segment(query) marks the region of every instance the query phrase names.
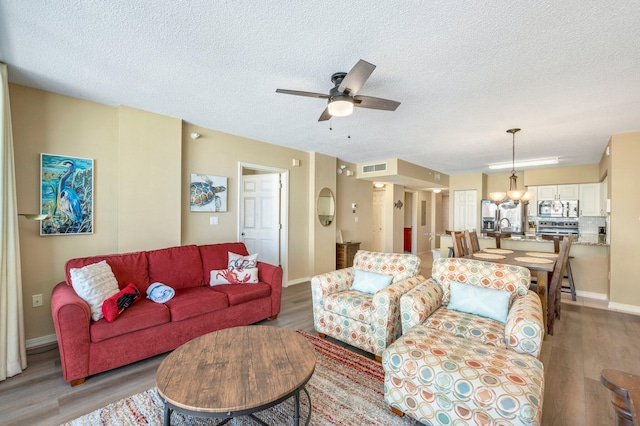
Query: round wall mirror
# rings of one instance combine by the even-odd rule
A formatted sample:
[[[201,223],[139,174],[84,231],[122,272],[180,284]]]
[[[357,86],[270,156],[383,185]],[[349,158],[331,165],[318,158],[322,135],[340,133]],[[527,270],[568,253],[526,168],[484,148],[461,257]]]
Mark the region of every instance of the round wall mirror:
[[[329,226],[333,222],[335,214],[335,202],[333,194],[330,189],[325,187],[320,192],[318,197],[317,206],[317,212],[318,218],[320,222],[323,226]]]

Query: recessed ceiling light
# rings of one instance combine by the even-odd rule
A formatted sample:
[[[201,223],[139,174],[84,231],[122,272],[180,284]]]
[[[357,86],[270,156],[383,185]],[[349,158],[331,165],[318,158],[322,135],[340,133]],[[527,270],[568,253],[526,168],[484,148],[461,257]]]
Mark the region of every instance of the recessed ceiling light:
[[[438,189],[433,189],[434,194],[435,193],[439,193],[443,190],[436,188]]]
[[[559,158],[555,157],[556,158],[549,158],[530,160],[521,161],[513,163],[512,162],[506,163],[495,164],[489,165],[489,168],[494,170],[501,169],[506,169],[526,167],[530,167],[544,165],[551,165],[559,163]]]

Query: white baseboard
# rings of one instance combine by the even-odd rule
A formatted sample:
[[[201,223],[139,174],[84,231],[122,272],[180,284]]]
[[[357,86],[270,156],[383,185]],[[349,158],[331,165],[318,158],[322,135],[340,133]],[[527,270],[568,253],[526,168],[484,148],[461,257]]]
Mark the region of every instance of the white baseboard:
[[[608,299],[607,294],[591,292],[576,290],[576,295],[579,296],[591,299],[602,300],[606,300]]]
[[[640,315],[640,306],[634,305],[623,304],[614,302],[609,302],[608,307],[610,310],[622,312],[631,314]]]
[[[286,287],[293,285],[307,282],[311,281],[311,278],[309,277],[305,277],[307,278],[302,278],[294,280],[291,280],[287,282]]]
[[[50,334],[52,335],[48,335],[35,338],[26,340],[25,345],[27,350],[36,348],[52,344],[57,343],[57,339],[55,334]]]

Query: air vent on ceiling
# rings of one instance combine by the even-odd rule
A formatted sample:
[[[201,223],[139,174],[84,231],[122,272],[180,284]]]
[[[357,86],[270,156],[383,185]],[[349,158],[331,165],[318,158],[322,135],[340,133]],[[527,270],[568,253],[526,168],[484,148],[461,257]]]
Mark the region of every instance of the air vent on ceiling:
[[[370,173],[375,172],[386,171],[387,169],[387,163],[380,163],[378,164],[364,165],[362,168],[362,173]]]

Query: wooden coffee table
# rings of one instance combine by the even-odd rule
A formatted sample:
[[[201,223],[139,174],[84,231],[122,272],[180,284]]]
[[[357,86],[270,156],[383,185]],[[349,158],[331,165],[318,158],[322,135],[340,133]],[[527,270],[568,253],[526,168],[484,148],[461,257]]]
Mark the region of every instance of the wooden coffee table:
[[[261,424],[266,424],[253,414],[278,404],[294,396],[294,424],[299,425],[299,396],[301,389],[309,396],[304,386],[314,373],[316,358],[312,345],[302,336],[295,332],[277,327],[252,325],[221,330],[197,338],[179,347],[163,360],[157,371],[156,380],[158,392],[164,402],[164,425],[170,425],[171,413],[175,410],[192,416],[226,418],[222,424],[237,416],[248,415]],[[306,423],[311,419],[311,405],[309,397],[309,413]]]

